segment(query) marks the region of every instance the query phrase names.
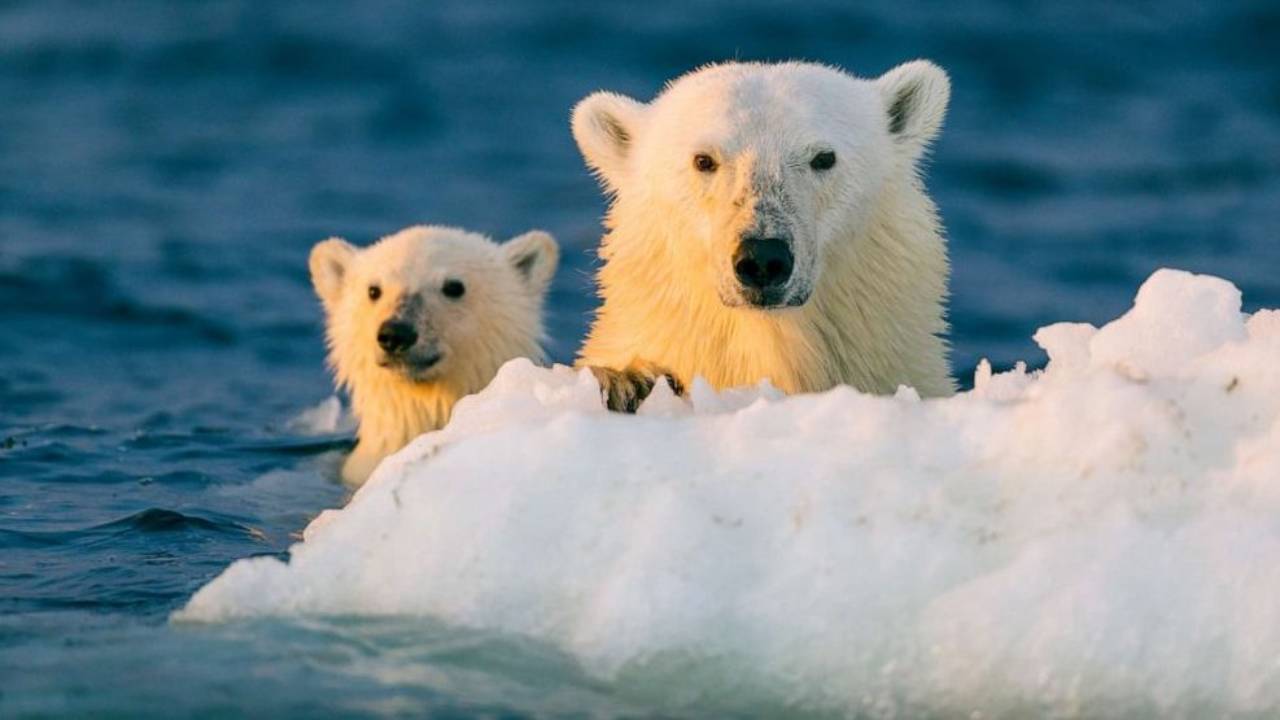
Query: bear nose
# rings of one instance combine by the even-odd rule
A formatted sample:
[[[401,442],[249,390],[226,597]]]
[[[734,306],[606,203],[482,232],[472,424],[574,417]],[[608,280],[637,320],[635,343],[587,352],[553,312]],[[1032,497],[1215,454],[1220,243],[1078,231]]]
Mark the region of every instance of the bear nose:
[[[418,339],[417,333],[413,326],[402,321],[388,320],[380,325],[377,335],[377,341],[380,347],[388,353],[395,353],[404,351],[411,347]]]
[[[786,284],[790,277],[794,266],[794,257],[787,242],[779,238],[758,238],[751,237],[742,239],[733,257],[733,265],[737,278],[746,287],[761,290],[775,290]]]

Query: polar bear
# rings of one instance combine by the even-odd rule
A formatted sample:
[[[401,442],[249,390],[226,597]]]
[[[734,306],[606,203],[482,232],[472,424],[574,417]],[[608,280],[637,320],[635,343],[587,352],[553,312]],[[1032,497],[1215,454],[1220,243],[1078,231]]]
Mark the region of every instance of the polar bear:
[[[674,81],[650,104],[605,91],[588,96],[572,112],[572,132],[584,157],[611,197],[597,281],[603,300],[577,361],[595,371],[611,409],[635,410],[658,375],[667,374],[676,387],[700,376],[719,389],[765,381],[788,393],[820,391],[843,383],[872,393],[887,393],[907,384],[925,396],[946,396],[955,390],[949,370],[945,314],[949,267],[938,214],[921,181],[921,162],[942,124],[950,93],[948,75],[927,60],[898,66],[877,79],[860,79],[833,68],[811,63],[728,63],[701,68]]]
[[[338,386],[348,389],[359,426],[356,447],[341,469],[344,482],[362,485],[379,461],[424,432],[444,426],[457,399],[485,388],[504,362],[519,357],[544,360],[542,304],[559,260],[558,245],[548,233],[534,230],[499,245],[481,235],[443,226],[412,226],[360,250],[339,237],[319,242],[310,253],[310,275],[325,312],[330,364]]]

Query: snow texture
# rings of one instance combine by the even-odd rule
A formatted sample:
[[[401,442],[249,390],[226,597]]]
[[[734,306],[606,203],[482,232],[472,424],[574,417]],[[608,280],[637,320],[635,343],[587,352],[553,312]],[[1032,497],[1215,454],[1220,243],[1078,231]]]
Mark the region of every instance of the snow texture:
[[[346,508],[317,518],[287,564],[268,556],[239,561],[196,594],[176,619],[202,621],[293,615],[430,616],[450,624],[533,637],[569,651],[588,672],[627,694],[657,698],[668,707],[760,708],[752,703],[865,716],[1275,716],[1280,702],[1280,311],[1242,315],[1240,292],[1224,280],[1162,269],[1144,283],[1130,312],[1102,328],[1066,323],[1043,328],[1034,337],[1051,358],[1044,372],[979,370],[974,390],[948,399],[922,401],[909,389],[881,398],[845,389],[788,398],[767,387],[719,393],[695,383],[686,401],[660,389],[635,418],[605,413],[591,374],[512,361],[484,392],[461,401],[450,424],[387,459]]]

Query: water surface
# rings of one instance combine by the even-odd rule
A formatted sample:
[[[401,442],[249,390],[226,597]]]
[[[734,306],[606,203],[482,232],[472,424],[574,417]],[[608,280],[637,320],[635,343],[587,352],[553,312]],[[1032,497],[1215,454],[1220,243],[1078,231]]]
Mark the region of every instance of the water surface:
[[[361,244],[416,221],[456,224],[504,238],[538,226],[558,236],[565,254],[550,302],[553,357],[569,361],[595,304],[590,281],[604,199],[577,154],[566,125],[572,103],[600,87],[648,98],[670,77],[711,60],[807,58],[873,75],[914,56],[931,57],[953,74],[953,104],[927,181],[948,225],[955,272],[952,311],[955,366],[965,383],[978,359],[1041,361],[1029,335],[1042,323],[1068,319],[1101,323],[1127,308],[1138,283],[1160,265],[1225,275],[1245,291],[1247,308],[1280,304],[1280,66],[1273,55],[1280,11],[1272,2],[1165,2],[1156,14],[1115,2],[1036,6],[987,0],[944,6],[918,2],[773,4],[764,2],[643,4],[414,2],[15,2],[0,4],[0,715],[359,714],[519,715],[587,710],[643,714],[545,648],[415,621],[303,621],[215,627],[170,626],[165,619],[198,587],[237,557],[283,553],[312,516],[346,498],[333,476],[347,435],[306,431],[290,421],[328,396],[318,307],[306,277],[306,253],[317,240],[339,234]]]

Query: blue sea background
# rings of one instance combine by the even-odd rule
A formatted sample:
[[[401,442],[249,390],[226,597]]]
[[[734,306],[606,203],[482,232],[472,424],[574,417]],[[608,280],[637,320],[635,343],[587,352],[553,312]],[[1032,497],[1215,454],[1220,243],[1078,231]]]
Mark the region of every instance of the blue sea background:
[[[348,435],[303,433],[293,421],[332,393],[324,365],[321,316],[305,271],[309,248],[331,234],[363,243],[418,221],[459,225],[504,238],[537,226],[557,235],[565,253],[550,301],[553,357],[570,361],[596,302],[591,280],[604,200],[567,131],[569,110],[578,99],[602,87],[650,99],[667,80],[710,60],[810,58],[872,76],[915,56],[932,58],[953,76],[952,106],[926,181],[948,226],[954,271],[951,315],[957,376],[967,385],[978,360],[1044,362],[1029,336],[1042,324],[1062,320],[1102,323],[1126,310],[1140,281],[1162,265],[1221,275],[1242,288],[1248,309],[1280,306],[1280,9],[1272,2],[1053,3],[995,2],[624,3],[532,2],[76,2],[0,1],[0,716],[414,715],[519,717],[531,713],[646,713],[547,649],[418,621],[281,621],[212,627],[171,626],[167,615],[235,558],[285,552],[311,517],[347,498],[334,473]]]

